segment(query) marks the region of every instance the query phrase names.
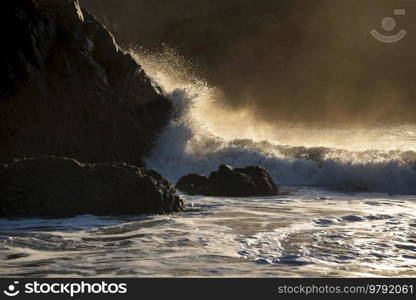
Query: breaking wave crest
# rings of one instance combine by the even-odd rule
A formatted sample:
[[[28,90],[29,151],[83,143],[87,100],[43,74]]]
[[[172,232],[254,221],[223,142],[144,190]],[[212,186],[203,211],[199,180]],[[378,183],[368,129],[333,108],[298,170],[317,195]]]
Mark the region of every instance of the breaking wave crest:
[[[260,165],[266,168],[280,185],[289,186],[313,186],[348,191],[384,192],[398,194],[416,194],[416,152],[408,149],[386,150],[373,149],[357,150],[346,150],[341,148],[321,146],[317,147],[290,145],[274,140],[261,140],[249,138],[232,138],[222,136],[208,126],[210,118],[215,118],[216,128],[229,127],[234,117],[231,111],[229,117],[215,106],[215,98],[221,95],[214,89],[209,87],[203,82],[193,78],[193,81],[185,80],[177,63],[174,70],[170,69],[171,61],[162,60],[160,54],[158,57],[140,54],[135,54],[155,82],[163,87],[168,94],[175,107],[174,116],[169,126],[161,133],[151,154],[146,161],[147,166],[157,170],[174,184],[181,176],[191,173],[199,173],[206,174],[216,169],[221,164],[229,164],[236,167],[242,167],[250,165]],[[170,60],[177,54],[170,52],[168,56]]]

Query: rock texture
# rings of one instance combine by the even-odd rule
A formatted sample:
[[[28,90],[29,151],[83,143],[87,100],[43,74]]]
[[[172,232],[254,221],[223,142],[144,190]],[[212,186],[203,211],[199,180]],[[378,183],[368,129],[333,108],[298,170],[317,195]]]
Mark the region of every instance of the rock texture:
[[[142,158],[148,152],[157,133],[169,120],[171,105],[159,88],[154,86],[144,71],[129,54],[124,52],[118,47],[109,31],[90,14],[79,6],[78,0],[4,0],[0,11],[3,43],[0,63],[0,162],[6,162],[10,159],[46,155],[55,155],[75,158],[85,162],[122,161],[137,165],[142,165]]]
[[[193,195],[222,196],[238,197],[259,196],[270,196],[278,194],[279,191],[271,176],[267,172],[264,168],[257,166],[251,166],[244,168],[235,168],[225,165],[221,165],[217,171],[211,173],[208,177],[197,174],[190,174],[183,177],[176,183],[176,188],[185,193]]]
[[[122,215],[155,214],[176,212],[183,210],[183,203],[173,187],[155,171],[136,167],[123,163],[114,163],[82,164],[72,159],[51,157],[15,160],[8,164],[0,166],[0,218],[21,217],[69,217],[82,214],[105,215]]]

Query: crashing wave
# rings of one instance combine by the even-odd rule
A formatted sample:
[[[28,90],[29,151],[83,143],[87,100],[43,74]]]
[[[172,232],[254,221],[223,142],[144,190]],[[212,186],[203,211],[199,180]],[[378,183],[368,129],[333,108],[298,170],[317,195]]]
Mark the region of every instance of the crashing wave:
[[[167,67],[168,63],[160,61],[161,57],[151,59],[141,56],[140,60],[152,78],[167,91],[176,109],[174,116],[169,126],[161,133],[151,154],[146,161],[147,166],[156,169],[172,182],[176,182],[181,176],[191,173],[197,173],[206,174],[216,169],[221,164],[228,164],[238,167],[244,167],[250,165],[259,165],[265,167],[280,185],[291,186],[310,186],[352,191],[384,192],[402,194],[416,194],[416,152],[412,151],[390,150],[369,150],[357,151],[326,147],[310,147],[286,145],[270,140],[258,141],[246,138],[233,139],[222,137],[212,132],[205,122],[204,118],[209,118],[207,111],[199,108],[215,98],[215,91],[202,82],[196,80],[192,82],[184,80],[183,72],[178,75]],[[177,73],[179,66],[175,65]]]

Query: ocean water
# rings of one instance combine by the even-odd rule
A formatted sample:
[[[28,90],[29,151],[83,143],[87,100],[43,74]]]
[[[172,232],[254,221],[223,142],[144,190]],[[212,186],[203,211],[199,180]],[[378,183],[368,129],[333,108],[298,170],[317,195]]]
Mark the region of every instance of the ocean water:
[[[87,215],[66,219],[0,219],[0,277],[27,276],[53,276],[189,277],[319,277],[416,276],[416,125],[406,125],[360,129],[355,128],[319,129],[283,125],[278,128],[255,122],[255,117],[246,110],[230,112],[215,101],[222,94],[190,74],[173,52],[167,55],[153,55],[134,53],[155,82],[167,92],[175,107],[175,113],[170,124],[160,135],[152,152],[146,160],[147,166],[157,170],[173,183],[189,172],[209,173],[224,162],[240,168],[249,165],[263,165],[285,190],[284,194],[274,197],[232,198],[192,196],[182,195],[187,206],[186,212],[165,216],[96,217]]]
[[[24,276],[45,277],[63,276],[136,277],[319,277],[416,276],[416,207],[415,196],[389,196],[385,194],[346,194],[311,188],[303,188],[286,196],[259,198],[236,198],[184,197],[188,205],[186,212],[167,216],[149,216],[117,218],[86,216],[56,220],[0,220],[0,277]]]

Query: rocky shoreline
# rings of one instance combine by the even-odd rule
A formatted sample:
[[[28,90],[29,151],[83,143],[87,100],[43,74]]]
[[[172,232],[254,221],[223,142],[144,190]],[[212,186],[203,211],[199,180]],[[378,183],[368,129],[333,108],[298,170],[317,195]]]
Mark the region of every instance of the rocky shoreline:
[[[183,203],[173,187],[155,171],[142,168],[144,156],[149,152],[157,135],[169,121],[173,106],[159,87],[154,85],[143,69],[131,56],[117,45],[111,33],[75,0],[7,0],[2,5],[1,13],[6,35],[3,55],[0,59],[0,165],[0,209],[0,217],[66,217],[81,214],[109,215],[158,214],[175,212],[183,210]]]
[[[78,0],[7,0],[2,11],[2,18],[6,31],[7,50],[0,60],[0,187],[0,218],[39,217],[69,217],[82,214],[111,215],[163,214],[183,211],[184,205],[175,188],[156,171],[145,169],[143,159],[150,151],[159,133],[170,121],[172,106],[161,88],[153,84],[143,69],[130,55],[119,47],[110,32],[88,12],[81,7]],[[239,170],[223,165],[218,172],[213,172],[210,177],[195,175],[185,176],[177,186],[179,190],[192,194],[237,196],[275,195],[279,191],[269,174],[259,166]],[[207,186],[195,184],[192,180],[186,184],[186,179],[196,179],[208,182]]]

